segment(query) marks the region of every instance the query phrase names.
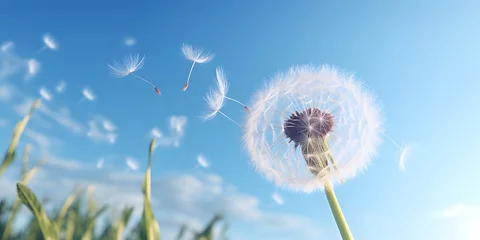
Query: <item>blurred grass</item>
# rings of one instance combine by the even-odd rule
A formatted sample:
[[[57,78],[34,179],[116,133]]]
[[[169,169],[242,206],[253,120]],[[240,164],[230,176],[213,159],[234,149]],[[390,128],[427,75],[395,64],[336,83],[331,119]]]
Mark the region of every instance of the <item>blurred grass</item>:
[[[55,206],[50,214],[46,212],[44,207],[48,199],[40,201],[33,191],[27,186],[39,169],[48,159],[42,158],[32,169],[28,170],[30,144],[25,146],[19,182],[16,184],[17,192],[14,202],[10,203],[8,199],[0,199],[0,232],[1,240],[55,240],[59,239],[72,240],[119,240],[123,239],[134,240],[140,239],[155,240],[160,240],[160,226],[155,218],[151,204],[151,171],[152,159],[156,140],[152,139],[149,148],[148,165],[141,188],[144,200],[142,213],[140,221],[133,226],[130,231],[126,232],[136,209],[130,206],[124,206],[120,214],[109,220],[105,220],[104,228],[99,233],[95,234],[97,220],[108,210],[109,206],[105,205],[98,208],[94,195],[94,187],[89,185],[85,191],[77,186],[65,200],[61,206]],[[15,159],[19,141],[33,113],[41,105],[38,99],[31,107],[29,112],[14,127],[12,138],[0,167],[0,181],[3,174]],[[204,229],[198,232],[192,229],[186,224],[182,225],[175,239],[180,240],[186,240],[189,232],[193,235],[193,240],[214,240],[214,227],[223,218],[222,214],[215,214],[211,221],[207,223]],[[28,208],[33,216],[23,229],[16,231],[12,228],[23,204]],[[219,240],[227,240],[228,223],[226,223],[219,236],[215,238]]]

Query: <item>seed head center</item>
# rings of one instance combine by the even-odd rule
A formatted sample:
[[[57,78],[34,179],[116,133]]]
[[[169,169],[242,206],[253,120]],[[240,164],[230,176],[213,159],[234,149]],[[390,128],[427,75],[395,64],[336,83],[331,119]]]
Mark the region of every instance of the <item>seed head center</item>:
[[[295,111],[289,118],[285,120],[284,125],[284,133],[290,140],[294,142],[296,147],[305,143],[311,139],[315,140],[324,138],[327,135],[333,130],[334,122],[332,115],[329,113],[321,110],[317,108],[309,108],[301,112]]]

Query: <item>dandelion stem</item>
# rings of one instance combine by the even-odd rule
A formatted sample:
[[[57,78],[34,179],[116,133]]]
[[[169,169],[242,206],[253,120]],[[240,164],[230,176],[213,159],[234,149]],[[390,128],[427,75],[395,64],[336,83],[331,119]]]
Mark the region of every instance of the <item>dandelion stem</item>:
[[[196,62],[194,60],[191,67],[191,68],[189,72],[189,75],[188,75],[186,84],[189,84],[190,79],[192,71],[193,71],[194,66]]]
[[[339,204],[332,186],[330,182],[326,182],[324,185],[325,189],[325,193],[331,209],[332,213],[334,216],[336,223],[341,235],[343,240],[354,240],[353,236],[350,231],[349,227]]]
[[[246,105],[239,101],[235,99],[229,97],[225,95],[224,96],[225,98],[232,101],[237,103],[243,106],[244,107],[246,107]]]
[[[154,84],[147,80],[133,73],[130,73],[131,75],[147,83],[152,86],[152,87],[157,88]]]
[[[45,45],[37,51],[37,54],[43,51],[47,48],[47,45]]]

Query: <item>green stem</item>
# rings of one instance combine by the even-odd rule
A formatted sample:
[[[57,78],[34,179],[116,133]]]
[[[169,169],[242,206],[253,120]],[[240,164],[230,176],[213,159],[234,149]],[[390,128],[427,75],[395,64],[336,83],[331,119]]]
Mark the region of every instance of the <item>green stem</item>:
[[[351,233],[346,220],[344,216],[340,206],[338,202],[334,191],[332,186],[330,182],[326,182],[324,186],[325,188],[325,193],[331,209],[332,213],[334,216],[336,223],[341,235],[343,240],[352,240],[354,239]]]

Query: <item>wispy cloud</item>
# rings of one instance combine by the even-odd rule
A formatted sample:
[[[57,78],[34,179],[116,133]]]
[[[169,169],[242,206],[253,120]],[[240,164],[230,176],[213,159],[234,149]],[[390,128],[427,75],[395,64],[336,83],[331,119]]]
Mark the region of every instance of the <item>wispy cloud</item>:
[[[10,101],[13,95],[13,89],[10,85],[4,84],[0,86],[0,101],[6,102]]]
[[[0,80],[8,79],[9,77],[13,76],[23,70],[26,70],[28,75],[29,66],[28,63],[29,61],[30,60],[19,56],[14,53],[13,48],[14,47],[8,47],[8,42],[2,44],[3,49],[5,49],[5,51],[0,51]]]
[[[197,154],[197,162],[200,166],[204,168],[208,168],[210,165],[209,161],[206,158],[203,154],[199,154],[198,156]]]
[[[136,45],[136,38],[135,38],[131,36],[128,36],[124,38],[124,43],[125,45],[130,47]]]
[[[273,201],[280,205],[283,205],[284,204],[284,200],[282,196],[279,193],[275,192],[272,195],[272,197]]]
[[[115,144],[118,137],[118,135],[116,131],[117,129],[113,122],[100,115],[95,115],[88,123],[89,131],[88,129],[87,136],[95,142],[107,142],[111,144]]]
[[[163,147],[169,147],[173,146],[175,147],[179,147],[182,139],[184,138],[185,130],[188,120],[187,116],[171,116],[169,119],[169,135],[165,135],[156,127],[151,130],[150,135],[158,138],[156,147],[162,146]]]
[[[13,50],[14,46],[15,46],[14,42],[10,41],[9,41],[2,43],[0,46],[0,51],[3,52],[8,52],[12,50]]]
[[[434,217],[447,219],[462,218],[475,216],[480,218],[480,205],[465,204],[461,203],[457,203],[439,211],[434,214]]]
[[[104,165],[104,158],[101,158],[97,161],[96,166],[98,169],[102,169]]]

